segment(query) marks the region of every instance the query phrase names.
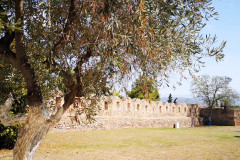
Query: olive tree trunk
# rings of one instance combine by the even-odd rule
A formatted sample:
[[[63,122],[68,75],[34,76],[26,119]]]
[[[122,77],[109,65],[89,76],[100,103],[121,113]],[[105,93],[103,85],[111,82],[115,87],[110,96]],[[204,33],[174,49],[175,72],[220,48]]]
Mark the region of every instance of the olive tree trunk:
[[[49,130],[50,126],[50,125],[46,123],[46,118],[41,112],[38,108],[33,108],[29,111],[27,120],[24,126],[21,130],[18,136],[18,138],[13,151],[13,159],[16,160],[29,160],[33,159],[33,157],[38,147],[42,140],[46,135]]]
[[[33,107],[28,111],[28,116],[26,122],[24,126],[19,133],[17,141],[13,150],[13,159],[16,160],[32,160],[34,156],[34,155],[38,148],[40,144],[47,134],[52,126],[54,126],[61,118],[62,113],[63,115],[63,110],[61,107],[58,111],[54,116],[50,117],[46,115],[45,116],[44,110],[38,109],[42,107]]]
[[[10,115],[10,111],[12,99],[8,99],[4,105],[0,105],[0,121],[6,126],[12,125],[23,122],[24,126],[20,132],[13,152],[13,158],[16,160],[28,160],[32,159],[39,145],[43,139],[47,134],[50,128],[58,122],[63,114],[74,101],[74,97],[76,96],[76,89],[81,90],[81,85],[75,83],[72,76],[63,70],[64,74],[63,78],[66,86],[70,91],[70,93],[64,95],[64,99],[65,101],[62,107],[58,108],[58,110],[55,115],[48,116],[43,106],[43,97],[41,91],[41,86],[37,76],[35,72],[33,64],[31,64],[26,49],[26,45],[24,39],[26,34],[24,34],[24,6],[23,0],[15,0],[13,4],[14,4],[15,13],[12,14],[15,15],[16,29],[11,33],[8,28],[0,39],[0,55],[4,57],[7,61],[21,73],[26,83],[28,105],[31,106],[28,114],[24,115]],[[71,0],[68,15],[65,26],[58,41],[54,45],[53,49],[52,49],[55,54],[50,58],[54,59],[54,57],[67,43],[70,39],[72,28],[74,22],[77,18],[77,10],[78,12],[77,4],[78,0]],[[6,15],[0,19],[6,21],[6,25],[11,23],[8,19],[8,15]],[[87,53],[87,56],[81,59],[81,65],[90,58]],[[80,75],[75,77],[80,78]],[[14,46],[16,46],[12,48],[11,44]],[[11,49],[15,48],[15,51]],[[79,79],[77,83],[80,83]],[[6,26],[3,27],[7,28]]]
[[[71,92],[65,96],[66,100],[63,105],[63,106],[58,108],[55,114],[53,114],[50,116],[48,115],[48,111],[45,110],[43,105],[35,106],[29,108],[28,114],[20,115],[11,115],[10,112],[13,100],[11,97],[2,105],[0,105],[0,114],[1,112],[0,120],[4,126],[11,126],[20,123],[25,124],[18,135],[18,139],[13,150],[13,159],[16,160],[29,160],[33,159],[35,153],[41,142],[47,134],[49,132],[50,128],[54,126],[57,122],[59,122],[62,116],[73,102],[75,96],[75,92]]]

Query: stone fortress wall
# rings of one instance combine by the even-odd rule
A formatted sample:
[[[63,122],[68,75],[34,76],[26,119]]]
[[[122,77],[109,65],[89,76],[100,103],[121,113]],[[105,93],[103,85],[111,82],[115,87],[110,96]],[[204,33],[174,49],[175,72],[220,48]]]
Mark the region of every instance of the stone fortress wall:
[[[227,109],[217,108],[213,108],[211,118],[211,123],[214,125],[234,126],[239,126],[240,124],[240,110],[238,109]],[[211,110],[206,108],[204,108],[200,110],[199,115],[200,116],[204,118],[204,122],[206,119],[207,121],[210,114],[211,114]]]
[[[125,128],[148,127],[174,127],[177,121],[180,123],[180,127],[188,127],[192,126],[193,121],[191,117],[192,113],[190,113],[193,106],[185,104],[177,104],[157,101],[157,102],[145,100],[146,99],[132,99],[128,97],[121,99],[115,96],[109,97],[102,97],[98,104],[100,108],[97,112],[97,114],[95,117],[95,122],[90,124],[86,122],[86,115],[79,115],[78,112],[84,108],[84,103],[88,103],[83,99],[79,98],[75,98],[75,102],[66,112],[63,116],[61,120],[54,128],[54,130],[70,130],[74,129],[78,130],[99,129],[110,129]],[[63,98],[57,96],[56,101],[56,106],[60,108],[63,103]]]
[[[178,104],[156,101],[158,102],[150,101],[143,99],[137,99],[125,98],[121,99],[115,96],[109,97],[102,97],[98,103],[99,109],[96,113],[95,120],[97,120],[93,123],[88,123],[84,114],[80,115],[78,113],[82,111],[87,103],[92,103],[82,98],[75,98],[75,102],[66,112],[62,117],[60,122],[51,130],[54,131],[81,130],[102,129],[109,129],[130,128],[167,127],[173,128],[177,122],[180,124],[180,128],[197,126],[202,125],[209,119],[210,110],[197,104],[188,105],[184,103]],[[214,108],[212,114],[212,124],[219,125],[240,125],[240,110],[224,110],[221,108]],[[61,107],[64,101],[62,97],[56,97],[56,106]]]
[[[144,99],[132,99],[128,97],[128,98],[121,99],[118,97],[105,97],[100,101],[99,105],[102,109],[98,112],[98,116],[111,116],[130,117],[145,118],[176,117],[187,117],[188,111],[188,106],[185,104],[177,104],[164,102],[156,101],[158,102],[152,101],[150,102]]]

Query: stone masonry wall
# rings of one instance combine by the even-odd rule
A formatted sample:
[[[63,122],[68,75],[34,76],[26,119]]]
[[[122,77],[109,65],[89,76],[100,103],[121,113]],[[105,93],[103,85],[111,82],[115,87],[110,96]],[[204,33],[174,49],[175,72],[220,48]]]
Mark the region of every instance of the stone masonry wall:
[[[240,110],[238,109],[239,110],[234,110],[234,118],[235,126],[240,126]]]
[[[220,125],[235,126],[240,125],[240,110],[227,109],[219,108],[216,108],[212,109],[211,121],[213,125]],[[211,111],[210,109],[205,108],[201,108],[199,114],[200,112],[200,116],[204,118],[204,121],[206,121],[210,115]]]
[[[192,126],[193,119],[187,116],[191,115],[189,107],[193,107],[185,104],[176,104],[158,101],[158,102],[136,99],[127,98],[121,99],[118,97],[113,96],[109,97],[103,97],[98,103],[99,108],[101,109],[97,112],[96,121],[91,124],[87,123],[85,115],[78,116],[78,111],[83,109],[83,104],[84,100],[79,98],[75,98],[75,104],[69,108],[63,116],[60,122],[55,126],[53,130],[77,130],[100,129],[106,129],[127,128],[150,127],[173,127],[177,121],[180,123],[180,127],[188,127]],[[60,107],[63,103],[63,99],[57,97],[56,101],[56,106]]]
[[[134,99],[129,98],[121,99],[118,97],[105,97],[99,102],[99,107],[100,105],[101,109],[98,113],[99,116],[119,116],[144,118],[148,117],[152,118],[167,117],[187,117],[188,111],[188,106],[185,104],[178,104],[176,105],[172,103],[163,102],[165,103],[163,103],[159,101],[156,102],[152,101],[150,102],[146,100]]]
[[[104,97],[97,103],[100,108],[95,117],[96,122],[89,124],[86,120],[86,115],[79,115],[78,112],[84,109],[85,104],[90,103],[85,100],[80,98],[76,98],[74,104],[66,112],[63,116],[60,122],[54,127],[53,131],[79,130],[100,129],[132,128],[151,127],[174,127],[177,121],[180,123],[180,127],[190,127],[202,125],[207,121],[210,114],[210,110],[205,107],[195,104],[190,105],[182,104],[176,104],[164,102],[156,101],[158,102],[144,100],[127,98],[121,99],[118,97],[111,96],[113,97]],[[232,126],[236,125],[240,125],[240,110],[224,110],[221,108],[213,108],[211,120],[213,125],[228,125]],[[57,96],[56,101],[56,106],[60,108],[63,104],[63,98]]]

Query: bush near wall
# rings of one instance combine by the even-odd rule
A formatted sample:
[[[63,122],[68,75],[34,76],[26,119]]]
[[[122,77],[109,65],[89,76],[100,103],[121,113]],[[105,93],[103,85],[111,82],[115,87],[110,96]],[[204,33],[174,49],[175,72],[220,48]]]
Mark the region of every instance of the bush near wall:
[[[18,125],[5,127],[4,125],[0,123],[0,149],[13,149],[16,142],[18,133],[19,133],[20,129],[23,126],[19,124]]]
[[[5,127],[0,121],[0,149],[13,149],[16,142],[18,133],[19,133],[21,128],[22,128],[22,124],[18,124],[14,126],[9,126]],[[11,109],[10,114],[15,115],[26,113],[27,111],[25,103],[22,101],[18,102],[16,99],[13,104]],[[21,104],[24,104],[22,107]]]

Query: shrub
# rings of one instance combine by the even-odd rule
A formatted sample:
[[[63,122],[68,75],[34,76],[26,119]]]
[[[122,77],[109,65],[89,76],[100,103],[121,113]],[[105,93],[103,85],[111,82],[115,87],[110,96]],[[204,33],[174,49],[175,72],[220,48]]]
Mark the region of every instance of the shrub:
[[[21,128],[22,128],[22,124],[18,124],[14,126],[9,126],[5,127],[0,121],[0,149],[13,149],[17,139],[18,133],[19,133]],[[22,114],[27,112],[26,105],[26,100],[22,97],[15,99],[13,105],[12,103],[12,107],[10,111],[10,114],[15,115]]]
[[[22,126],[21,124],[17,124],[19,125],[5,127],[4,125],[0,123],[0,149],[4,149],[2,148],[9,149],[13,149],[16,142],[18,133],[19,133],[20,129]]]

